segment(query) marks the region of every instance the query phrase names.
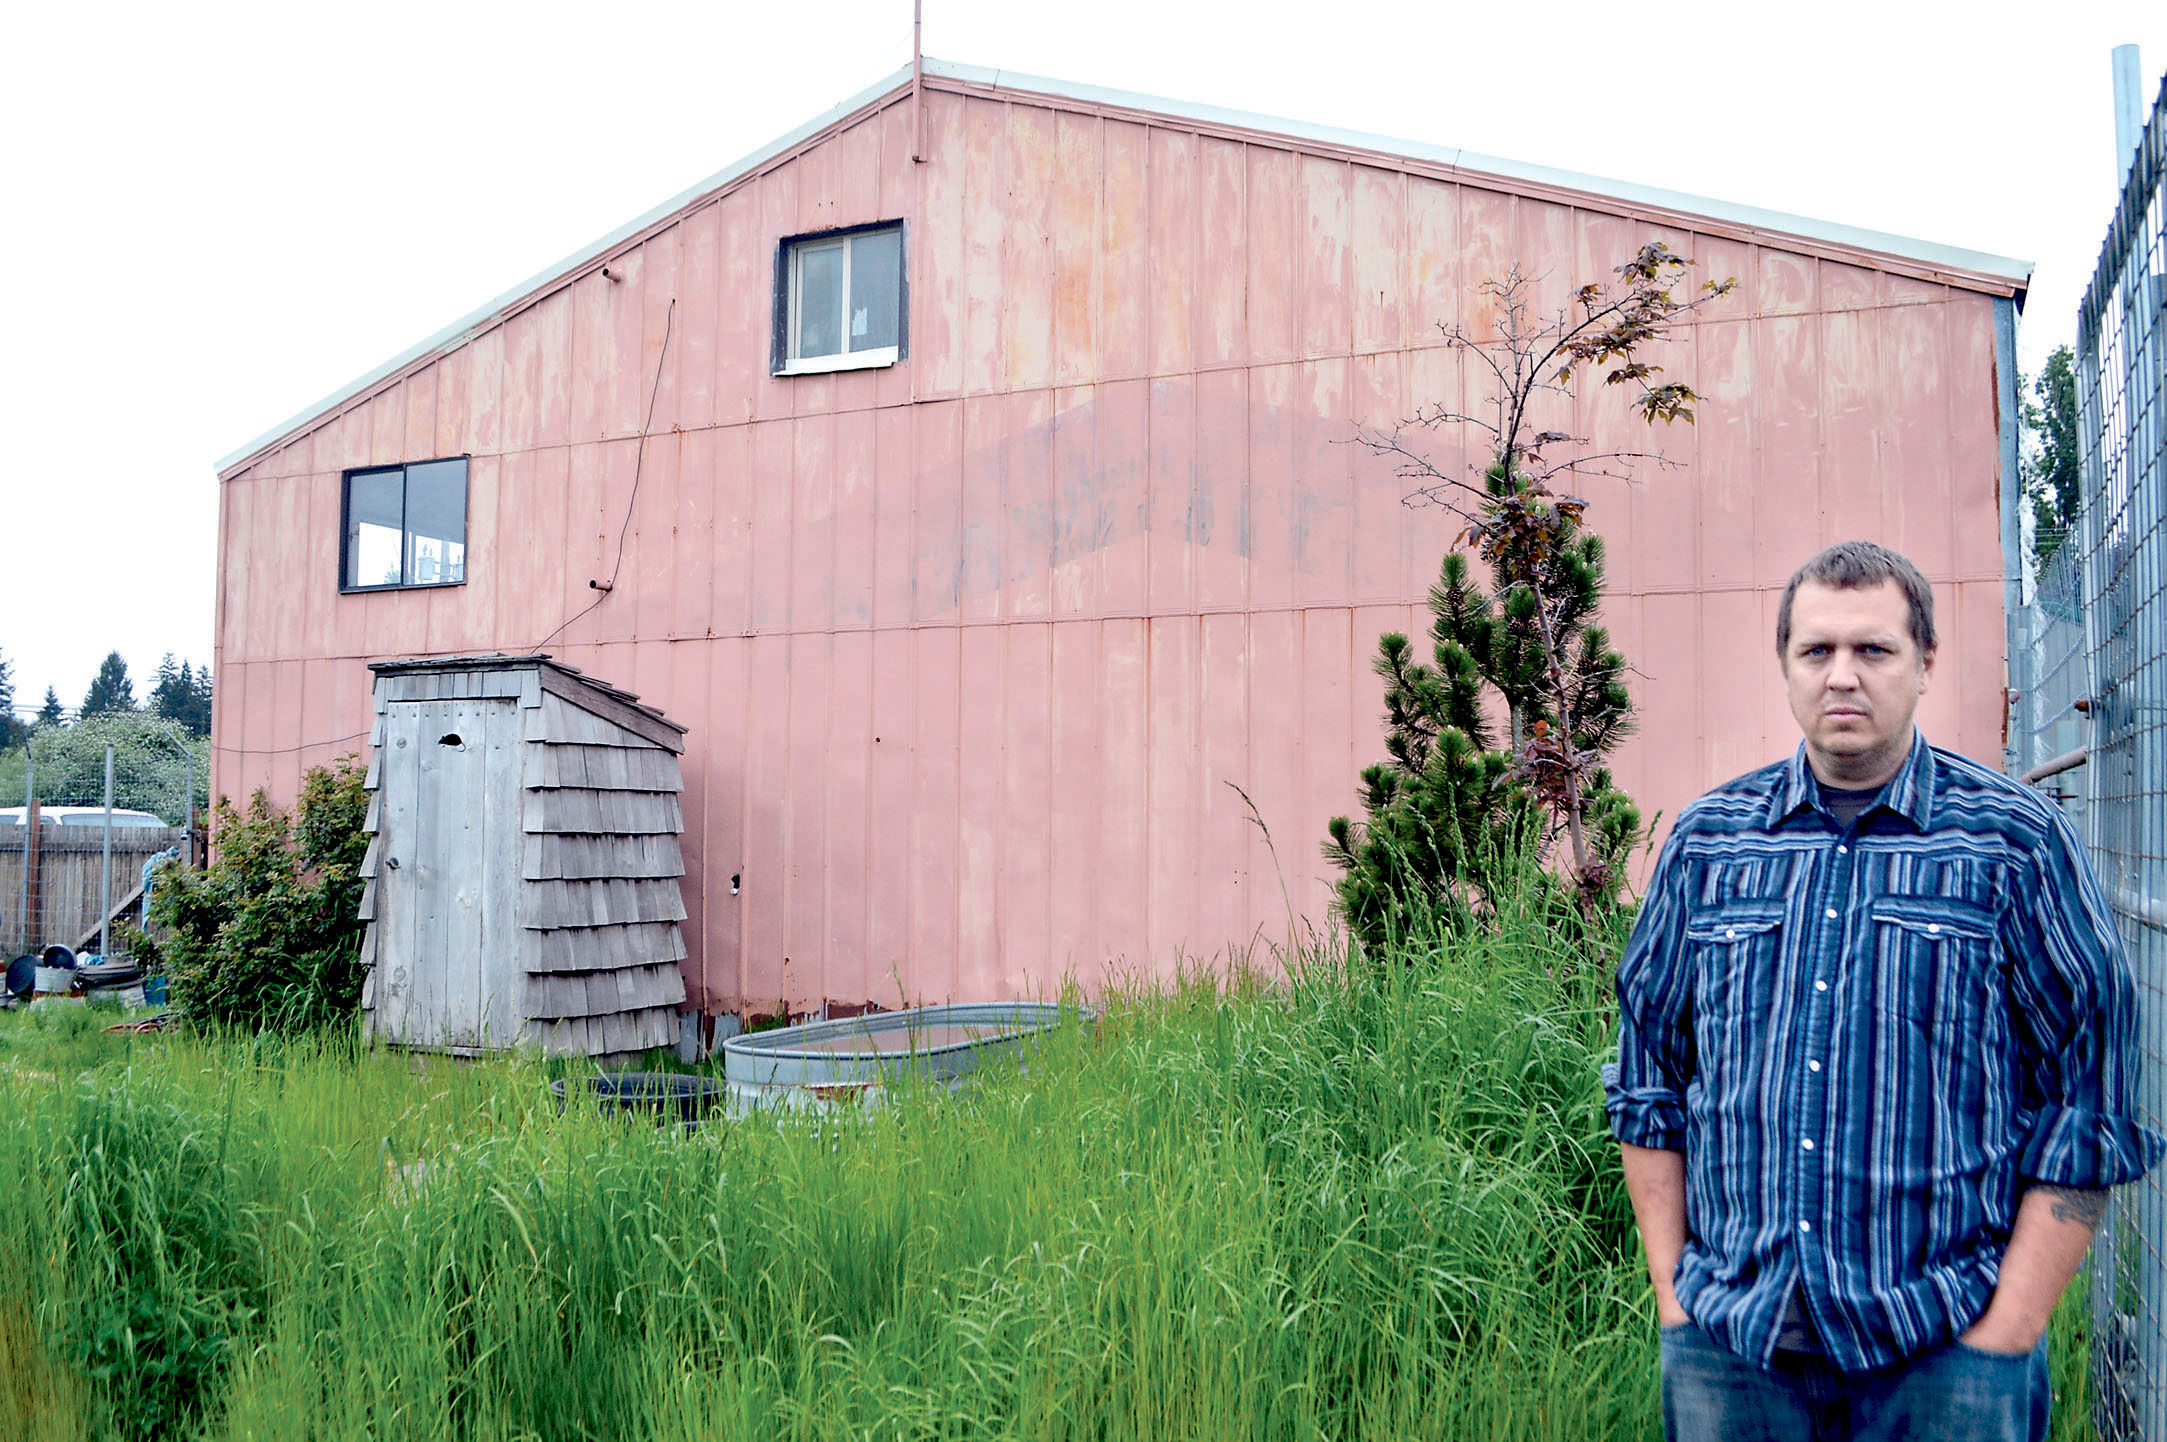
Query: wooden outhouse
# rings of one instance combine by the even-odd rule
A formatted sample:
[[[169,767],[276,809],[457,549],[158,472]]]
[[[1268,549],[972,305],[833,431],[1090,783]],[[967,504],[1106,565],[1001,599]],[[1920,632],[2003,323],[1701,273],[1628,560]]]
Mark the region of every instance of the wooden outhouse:
[[[464,1053],[531,1043],[553,1052],[612,1057],[675,1042],[685,994],[680,793],[684,730],[634,696],[540,655],[492,654],[376,663],[367,827],[374,834],[364,863],[368,1034],[391,1044]]]

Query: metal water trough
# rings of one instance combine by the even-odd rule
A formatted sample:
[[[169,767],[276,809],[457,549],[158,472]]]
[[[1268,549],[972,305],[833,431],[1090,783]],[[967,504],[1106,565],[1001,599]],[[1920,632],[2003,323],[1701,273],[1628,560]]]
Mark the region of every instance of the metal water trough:
[[[1029,1045],[1032,1039],[1069,1019],[1094,1020],[1092,1010],[1045,1003],[1014,1002],[939,1005],[810,1023],[732,1037],[724,1043],[724,1073],[735,1099],[744,1102],[845,1099],[907,1075],[955,1086],[991,1057],[1012,1055]]]

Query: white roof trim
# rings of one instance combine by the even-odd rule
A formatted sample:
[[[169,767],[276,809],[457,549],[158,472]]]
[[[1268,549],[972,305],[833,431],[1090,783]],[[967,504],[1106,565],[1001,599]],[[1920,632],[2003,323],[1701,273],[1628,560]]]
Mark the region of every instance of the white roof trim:
[[[2027,286],[2033,266],[2022,260],[1710,198],[1485,155],[1460,148],[1398,138],[925,57],[924,74],[991,88],[1066,99],[1419,160],[1459,170],[1562,188],[1915,261],[1932,266],[1971,270]],[[219,474],[270,447],[421,357],[449,347],[514,304],[694,202],[734,182],[826,128],[910,82],[911,70],[907,65],[509,289],[449,325],[292,416],[217,462]]]

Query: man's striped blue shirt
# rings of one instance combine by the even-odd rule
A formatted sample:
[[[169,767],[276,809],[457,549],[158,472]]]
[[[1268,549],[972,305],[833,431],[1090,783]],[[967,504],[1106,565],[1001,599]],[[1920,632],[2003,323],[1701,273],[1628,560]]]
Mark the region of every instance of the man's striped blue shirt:
[[[1616,978],[1621,1013],[1619,1063],[1605,1072],[1607,1109],[1621,1141],[1686,1154],[1687,1242],[1675,1279],[1679,1301],[1699,1325],[1734,1352],[1765,1360],[1794,1289],[1831,1361],[1850,1371],[1887,1364],[1950,1341],[1985,1311],[2025,1187],[2035,1182],[2094,1189],[2136,1179],[2161,1157],[2163,1141],[2136,1119],[2135,993],[2110,912],[2067,820],[2036,791],[1917,738],[1905,766],[1849,829],[1837,826],[1800,751],[1704,795],[1683,811],[1661,855]]]

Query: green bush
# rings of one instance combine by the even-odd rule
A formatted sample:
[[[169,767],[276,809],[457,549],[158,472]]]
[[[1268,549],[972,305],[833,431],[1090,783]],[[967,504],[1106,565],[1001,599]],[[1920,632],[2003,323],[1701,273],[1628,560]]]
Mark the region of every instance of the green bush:
[[[293,823],[259,791],[243,814],[221,798],[215,818],[216,858],[203,872],[168,872],[153,895],[150,930],[172,982],[176,1004],[193,1022],[253,1030],[304,1031],[346,1021],[358,1007],[363,975],[358,955],[364,927],[358,916],[363,883],[358,874],[369,840],[363,828],[367,807],[362,771],[352,757],[306,774]]]

